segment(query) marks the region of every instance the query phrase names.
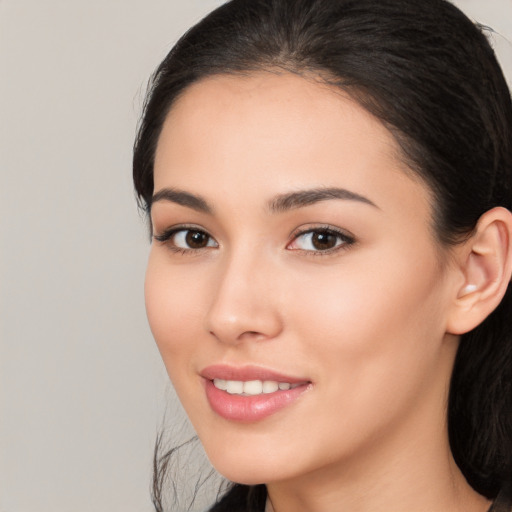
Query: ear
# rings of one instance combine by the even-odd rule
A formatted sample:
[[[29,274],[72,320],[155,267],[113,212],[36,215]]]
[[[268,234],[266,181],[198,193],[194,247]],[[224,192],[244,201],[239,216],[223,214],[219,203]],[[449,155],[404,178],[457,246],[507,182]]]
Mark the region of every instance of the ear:
[[[447,326],[447,332],[453,334],[464,334],[477,326],[498,306],[504,295],[511,278],[512,268],[512,213],[503,207],[496,207],[483,214],[477,223],[474,233],[471,238],[457,249],[457,261],[463,276],[462,283],[457,284],[453,305],[450,311]]]

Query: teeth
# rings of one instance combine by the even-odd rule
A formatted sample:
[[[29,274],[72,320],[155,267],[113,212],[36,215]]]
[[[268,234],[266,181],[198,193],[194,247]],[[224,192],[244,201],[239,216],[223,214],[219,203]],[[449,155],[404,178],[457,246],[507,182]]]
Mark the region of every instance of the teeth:
[[[245,394],[250,395],[256,395],[261,394],[263,389],[263,385],[262,381],[258,380],[253,380],[255,381],[248,381],[243,384],[243,390]]]
[[[215,387],[216,387],[221,390],[227,390],[227,381],[222,379],[215,379],[214,382]]]
[[[242,394],[243,392],[244,383],[241,381],[227,381],[227,387],[226,389],[227,393],[232,394]]]
[[[274,381],[264,381],[263,384],[263,393],[267,393],[265,394],[276,392],[279,388],[278,383]]]
[[[254,380],[250,381],[236,381],[220,379],[214,379],[213,383],[216,388],[225,391],[230,394],[234,394],[248,396],[253,396],[261,394],[266,394],[273,393],[279,390],[286,390],[293,389],[301,384],[292,384],[283,382]]]

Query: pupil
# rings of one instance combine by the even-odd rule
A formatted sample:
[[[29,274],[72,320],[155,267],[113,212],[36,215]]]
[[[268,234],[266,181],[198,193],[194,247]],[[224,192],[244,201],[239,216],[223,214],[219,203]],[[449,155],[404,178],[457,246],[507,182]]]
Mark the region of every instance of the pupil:
[[[186,241],[188,246],[192,248],[201,248],[207,246],[207,235],[204,233],[196,231],[189,231],[186,236]]]
[[[335,247],[336,243],[336,236],[330,233],[326,232],[321,232],[317,233],[314,233],[312,239],[313,246],[317,249],[324,250],[329,249]]]

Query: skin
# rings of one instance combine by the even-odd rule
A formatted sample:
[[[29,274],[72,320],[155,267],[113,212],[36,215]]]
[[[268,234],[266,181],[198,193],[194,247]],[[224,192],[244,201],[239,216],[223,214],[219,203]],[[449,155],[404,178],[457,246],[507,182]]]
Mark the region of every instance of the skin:
[[[149,321],[168,373],[213,465],[229,479],[247,484],[266,483],[270,499],[268,510],[279,512],[350,510],[355,511],[485,511],[490,504],[470,488],[452,459],[446,431],[447,391],[459,337],[448,332],[453,303],[465,281],[456,258],[436,241],[432,223],[432,200],[428,187],[404,167],[395,141],[383,125],[345,95],[309,79],[293,75],[262,72],[243,77],[217,76],[190,86],[168,115],[156,150],[155,193],[172,188],[203,198],[212,209],[209,213],[165,199],[155,201],[150,211],[155,235],[159,236],[171,227],[190,226],[209,234],[207,247],[190,250],[178,236],[152,243],[146,278],[146,302]],[[263,420],[251,423],[231,422],[217,415],[208,405],[200,372],[206,366],[220,363],[238,366],[252,364],[310,381],[313,385],[296,402]],[[343,188],[370,201],[334,198],[275,212],[268,204],[291,191],[332,188]],[[325,229],[326,225],[349,236],[353,243],[341,237],[332,251],[321,251],[312,246],[307,235],[297,235],[298,230]]]

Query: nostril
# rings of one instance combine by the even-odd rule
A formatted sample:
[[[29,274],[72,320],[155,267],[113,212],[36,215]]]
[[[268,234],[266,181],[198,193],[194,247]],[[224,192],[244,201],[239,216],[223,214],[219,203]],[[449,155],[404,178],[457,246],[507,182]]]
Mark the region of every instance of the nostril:
[[[258,341],[271,338],[274,336],[269,336],[261,332],[257,331],[250,330],[244,331],[237,335],[233,333],[221,332],[217,332],[214,330],[209,330],[209,334],[213,337],[222,342],[239,343],[245,340],[250,341],[248,340]]]

